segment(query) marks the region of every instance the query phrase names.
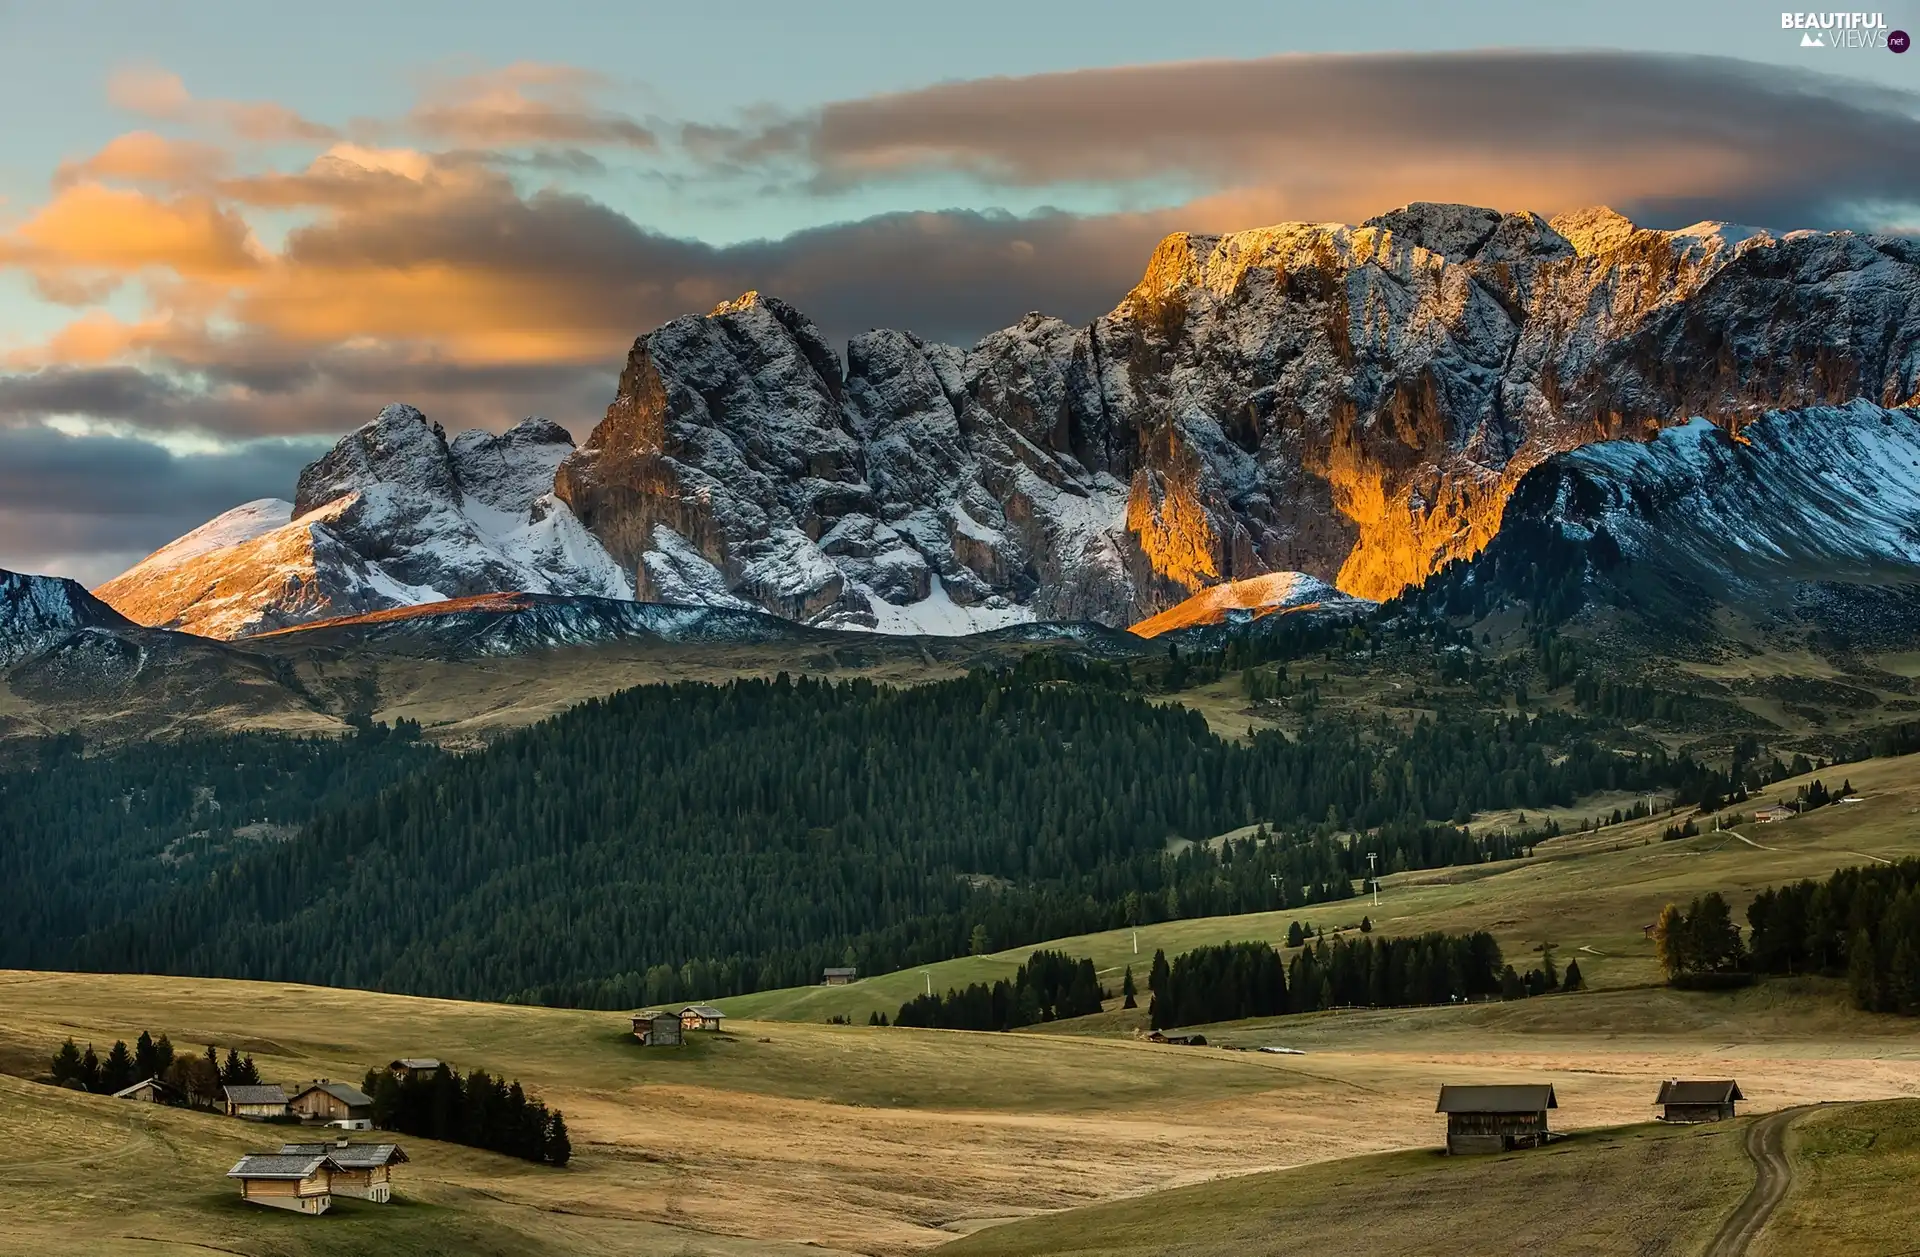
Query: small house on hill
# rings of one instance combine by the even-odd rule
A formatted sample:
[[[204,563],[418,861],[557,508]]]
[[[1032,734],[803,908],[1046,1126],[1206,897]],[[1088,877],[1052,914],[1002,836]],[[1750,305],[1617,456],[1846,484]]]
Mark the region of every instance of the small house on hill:
[[[1798,815],[1797,809],[1784,804],[1776,804],[1768,807],[1756,810],[1754,816],[1756,821],[1762,823],[1771,823],[1786,820]]]
[[[289,1113],[289,1097],[279,1084],[263,1085],[230,1085],[223,1087],[225,1112],[227,1116],[255,1120],[283,1117]]]
[[[1448,1116],[1446,1150],[1449,1155],[1503,1151],[1542,1145],[1549,1139],[1547,1112],[1558,1107],[1552,1084],[1519,1084],[1511,1085],[1442,1085],[1436,1111]]]
[[[1736,1116],[1736,1104],[1745,1098],[1734,1080],[1668,1080],[1661,1084],[1655,1103],[1663,1108],[1662,1121],[1680,1123],[1695,1123],[1728,1120]]]
[[[304,1121],[357,1130],[371,1130],[372,1099],[359,1089],[348,1084],[319,1079],[308,1084],[296,1092],[289,1102],[290,1110]]]
[[[404,1151],[396,1144],[354,1144],[343,1139],[328,1143],[285,1144],[280,1150],[280,1155],[291,1157],[324,1156],[332,1166],[331,1193],[382,1203],[391,1200],[391,1167],[409,1160]]]
[[[823,983],[828,986],[853,984],[857,979],[859,971],[854,967],[828,967],[823,970]]]
[[[438,1073],[445,1068],[444,1063],[434,1058],[399,1058],[389,1063],[388,1070],[397,1080],[405,1081],[417,1075],[429,1075]]]
[[[680,1015],[667,1011],[653,1010],[634,1015],[632,1019],[633,1035],[644,1046],[683,1046],[683,1021]]]
[[[113,1098],[117,1098],[154,1103],[175,1103],[180,1097],[175,1088],[159,1079],[150,1077],[113,1093]]]
[[[696,1031],[718,1031],[722,1029],[723,1011],[708,1005],[693,1005],[683,1009],[680,1014],[683,1030]]]
[[[239,1181],[242,1198],[250,1203],[316,1215],[325,1212],[331,1207],[332,1180],[335,1166],[326,1154],[247,1154],[225,1176]]]

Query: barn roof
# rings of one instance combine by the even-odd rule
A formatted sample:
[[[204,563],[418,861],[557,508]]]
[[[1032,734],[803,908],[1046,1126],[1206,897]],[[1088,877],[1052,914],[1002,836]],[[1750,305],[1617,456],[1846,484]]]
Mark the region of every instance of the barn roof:
[[[826,967],[823,971],[824,974],[830,976],[851,976],[856,975],[858,971],[856,967]]]
[[[1662,1082],[1655,1104],[1670,1104],[1693,1105],[1700,1104],[1721,1104],[1745,1099],[1735,1080],[1670,1080]]]
[[[228,1102],[241,1105],[258,1104],[286,1104],[289,1097],[283,1088],[277,1084],[266,1085],[229,1085],[222,1088]]]
[[[357,1144],[335,1142],[311,1144],[284,1144],[279,1155],[290,1157],[303,1156],[324,1156],[342,1169],[364,1169],[408,1162],[409,1158],[399,1146],[394,1144]]]
[[[725,1016],[722,1011],[714,1007],[706,1005],[691,1005],[682,1010],[682,1016],[689,1014],[705,1019],[719,1019]]]
[[[112,1098],[126,1098],[131,1096],[142,1089],[150,1086],[162,1091],[172,1091],[173,1087],[157,1077],[150,1077],[134,1083],[114,1093]]]
[[[1557,1101],[1552,1084],[1511,1084],[1507,1085],[1442,1085],[1436,1113],[1534,1113],[1557,1108]]]
[[[412,1071],[434,1071],[443,1067],[443,1063],[436,1058],[400,1058],[390,1063],[389,1070],[405,1069]]]
[[[247,1154],[225,1176],[235,1178],[290,1180],[300,1180],[308,1177],[330,1159],[324,1154]]]
[[[324,1091],[348,1106],[353,1107],[367,1106],[372,1104],[372,1098],[357,1088],[348,1084],[322,1080],[308,1084],[300,1089],[293,1098],[297,1099],[316,1090]]]

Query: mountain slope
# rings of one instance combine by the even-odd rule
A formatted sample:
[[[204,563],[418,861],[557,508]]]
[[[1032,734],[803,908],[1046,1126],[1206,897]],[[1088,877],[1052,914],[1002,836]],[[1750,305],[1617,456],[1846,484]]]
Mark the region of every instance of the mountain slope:
[[[1859,400],[1845,406],[1773,412],[1743,426],[1737,436],[1702,420],[1667,429],[1648,442],[1616,441],[1592,445],[1551,458],[1524,478],[1509,504],[1500,534],[1481,556],[1436,578],[1426,593],[1459,609],[1507,596],[1534,601],[1547,619],[1564,618],[1590,606],[1611,604],[1658,622],[1698,622],[1715,607],[1784,625],[1797,622],[1852,637],[1905,633],[1920,625],[1920,410],[1883,408]]]
[[[0,669],[39,653],[73,636],[77,632],[91,628],[114,629],[134,627],[124,616],[71,580],[0,571]]]
[[[394,405],[337,444],[329,454],[303,471],[292,503],[267,499],[235,509],[165,547],[96,592],[137,622],[229,639],[323,618],[507,590],[631,597],[631,585],[594,540],[550,494],[553,471],[573,445],[563,428],[533,418],[498,436],[471,430],[451,440],[412,407]]]

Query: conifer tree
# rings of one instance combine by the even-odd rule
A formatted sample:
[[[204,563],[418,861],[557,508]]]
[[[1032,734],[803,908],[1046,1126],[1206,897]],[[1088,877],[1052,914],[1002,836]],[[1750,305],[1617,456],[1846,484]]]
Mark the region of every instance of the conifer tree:
[[[1123,1002],[1121,1006],[1125,1009],[1137,1009],[1137,991],[1130,964],[1125,970],[1123,975],[1122,990]]]

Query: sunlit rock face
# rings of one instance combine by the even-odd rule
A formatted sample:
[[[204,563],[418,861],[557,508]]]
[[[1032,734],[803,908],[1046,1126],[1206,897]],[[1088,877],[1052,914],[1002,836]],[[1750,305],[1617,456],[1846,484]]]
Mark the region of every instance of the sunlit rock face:
[[[1550,454],[1611,437],[1643,437],[1698,415],[1732,430],[1768,409],[1864,399],[1897,405],[1920,391],[1920,247],[1901,239],[1804,232],[1779,235],[1719,224],[1650,232],[1603,208],[1552,219],[1456,205],[1412,205],[1358,225],[1290,224],[1221,236],[1173,235],[1159,245],[1141,281],[1111,313],[1082,328],[1033,314],[964,351],[888,330],[856,337],[843,363],[798,310],[754,293],[638,340],[606,420],[559,471],[556,492],[648,595],[755,606],[819,623],[910,629],[929,617],[980,627],[1030,617],[1137,622],[1217,583],[1298,570],[1356,596],[1381,599],[1487,544],[1518,479]]]

